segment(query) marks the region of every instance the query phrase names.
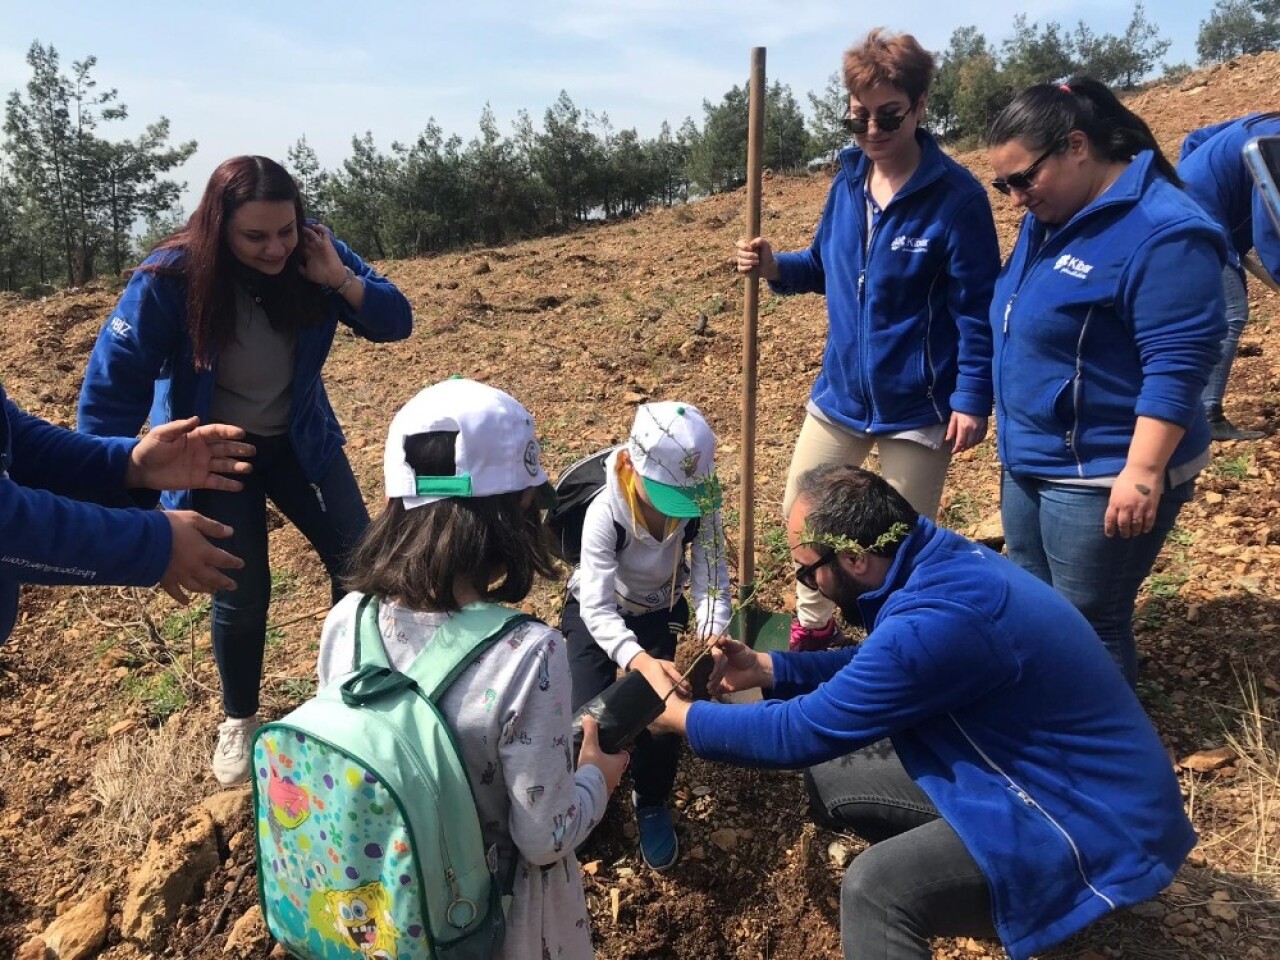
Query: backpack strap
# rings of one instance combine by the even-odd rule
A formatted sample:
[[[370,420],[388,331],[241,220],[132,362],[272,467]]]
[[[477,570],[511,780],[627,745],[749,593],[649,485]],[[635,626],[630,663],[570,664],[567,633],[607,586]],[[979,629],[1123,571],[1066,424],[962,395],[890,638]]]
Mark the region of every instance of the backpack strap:
[[[537,619],[527,614],[498,604],[474,603],[465,607],[436,629],[429,643],[407,668],[405,672],[432,701],[436,702],[454,680],[480,655],[489,649],[516,627]]]
[[[381,635],[377,617],[380,600],[376,595],[369,594],[362,597],[355,613],[353,628],[353,653],[352,670],[355,671],[366,665],[384,668],[389,668],[390,664]]]

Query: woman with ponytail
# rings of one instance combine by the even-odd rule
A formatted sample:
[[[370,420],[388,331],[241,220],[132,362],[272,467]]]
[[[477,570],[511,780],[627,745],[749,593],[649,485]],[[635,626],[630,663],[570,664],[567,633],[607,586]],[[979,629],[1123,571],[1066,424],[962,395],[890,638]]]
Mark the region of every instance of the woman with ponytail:
[[[991,309],[998,448],[1002,466],[1002,518],[1010,558],[1063,593],[1090,621],[1132,685],[1139,666],[1131,621],[1137,594],[1209,455],[1210,433],[1201,398],[1226,328],[1221,273],[1227,254],[1224,234],[1185,193],[1147,125],[1094,79],[1078,78],[1066,84],[1040,84],[1023,91],[995,120],[986,138],[997,189],[1026,211],[1015,246],[997,281]]]

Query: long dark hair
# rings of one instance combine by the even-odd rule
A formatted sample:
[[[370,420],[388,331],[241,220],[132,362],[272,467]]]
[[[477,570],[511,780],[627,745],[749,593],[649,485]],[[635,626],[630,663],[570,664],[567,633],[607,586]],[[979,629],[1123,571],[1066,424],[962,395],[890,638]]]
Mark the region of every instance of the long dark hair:
[[[275,161],[262,156],[243,156],[229,158],[218,166],[209,179],[200,202],[184,227],[155,246],[154,251],[175,251],[181,255],[138,268],[144,271],[182,276],[186,283],[187,326],[193,345],[196,367],[208,369],[219,351],[234,337],[236,279],[253,287],[274,328],[291,331],[323,321],[326,315],[323,291],[318,285],[306,281],[298,271],[303,255],[302,231],[306,218],[301,194],[291,175]],[[250,201],[284,201],[293,203],[299,240],[278,276],[266,276],[239,263],[226,242],[226,230],[236,210]]]
[[[381,513],[368,527],[349,560],[346,585],[350,590],[392,598],[414,610],[457,611],[454,587],[459,580],[473,586],[486,601],[515,603],[524,599],[532,588],[535,573],[552,580],[560,578],[553,542],[536,501],[526,509],[521,506],[523,491],[485,497],[450,498],[407,510],[399,499],[390,499]],[[405,438],[406,462],[421,476],[454,476],[456,432],[429,432]]]
[[[1064,143],[1071,130],[1079,130],[1085,135],[1094,151],[1108,161],[1129,161],[1143,150],[1153,150],[1155,166],[1160,173],[1176,185],[1182,184],[1174,168],[1160,148],[1147,124],[1119,101],[1107,86],[1089,77],[1075,77],[1064,84],[1042,83],[1027,88],[999,113],[991,125],[986,140],[988,147],[996,147],[1016,139],[1034,153]]]

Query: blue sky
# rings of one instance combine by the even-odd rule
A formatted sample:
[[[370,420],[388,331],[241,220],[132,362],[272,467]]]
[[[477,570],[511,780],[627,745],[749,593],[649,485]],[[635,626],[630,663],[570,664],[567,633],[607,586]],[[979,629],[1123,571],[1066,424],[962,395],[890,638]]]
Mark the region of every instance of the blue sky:
[[[852,3],[829,0],[561,0],[554,2],[487,0],[441,3],[431,0],[353,3],[225,0],[114,3],[0,0],[0,94],[24,87],[30,72],[23,59],[32,39],[55,45],[65,66],[90,54],[99,58],[94,74],[102,87],[117,87],[132,119],[106,128],[130,135],[162,114],[171,120],[174,141],[196,139],[200,150],[177,174],[190,186],[184,200],[188,211],[214,165],[235,153],[260,153],[279,158],[303,133],[329,169],[348,155],[351,135],[371,131],[380,147],[412,139],[433,116],[445,131],[471,139],[486,101],[506,133],[519,108],[528,108],[536,125],[563,88],[580,108],[607,113],[615,129],[634,127],[644,137],[654,136],[665,118],[675,130],[687,115],[701,123],[703,98],[718,102],[729,87],[746,81],[751,47],[766,46],[768,79],[787,83],[807,110],[806,92],[823,89],[844,48],[874,25],[914,33],[929,49],[942,50],[958,26],[975,25],[995,43],[1009,34],[1014,12],[1020,8],[1035,22],[1057,21],[1070,30],[1082,19],[1097,33],[1122,31],[1133,9],[1129,0],[1030,0],[1008,5],[970,0],[897,0],[892,21]],[[1195,35],[1213,0],[1147,0],[1147,15],[1173,43],[1166,60],[1195,62]]]

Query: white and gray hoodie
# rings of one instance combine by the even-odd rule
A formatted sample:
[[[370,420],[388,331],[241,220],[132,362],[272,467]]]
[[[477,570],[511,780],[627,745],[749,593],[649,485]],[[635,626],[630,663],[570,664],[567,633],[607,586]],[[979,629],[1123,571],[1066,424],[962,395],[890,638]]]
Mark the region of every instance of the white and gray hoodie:
[[[690,582],[698,636],[708,637],[724,633],[731,617],[730,588],[723,523],[719,510],[703,517],[690,548],[689,563],[685,563],[685,523],[660,542],[651,536],[644,523],[635,521],[617,475],[617,450],[605,461],[605,487],[588,506],[583,523],[581,557],[569,581],[569,592],[579,601],[582,618],[593,638],[619,666],[625,667],[643,648],[622,618],[671,609]],[[618,525],[625,531],[622,548],[618,549]]]

